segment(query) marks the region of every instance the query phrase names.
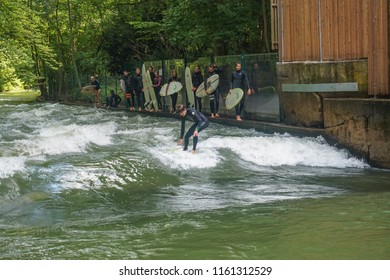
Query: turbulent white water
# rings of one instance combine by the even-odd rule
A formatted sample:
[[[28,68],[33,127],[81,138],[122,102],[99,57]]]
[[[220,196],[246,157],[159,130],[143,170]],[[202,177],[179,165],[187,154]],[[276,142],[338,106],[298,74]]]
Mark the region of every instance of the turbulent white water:
[[[373,240],[372,236],[380,237],[371,246],[371,258],[387,258],[383,245],[388,239],[388,192],[389,172],[372,168],[346,151],[327,144],[322,138],[300,138],[287,135],[269,135],[251,130],[245,130],[211,123],[200,135],[197,155],[183,150],[177,144],[181,121],[171,118],[154,117],[122,111],[113,112],[91,108],[50,104],[0,106],[0,242],[0,258],[11,259],[104,259],[155,258],[171,259],[190,258],[217,259],[306,258],[332,258],[322,252],[341,252],[336,257],[345,256],[347,241],[355,240],[348,258],[356,258],[355,250],[360,252],[359,257],[365,260],[368,246],[361,247],[362,239],[366,245]],[[291,241],[298,245],[293,249]]]
[[[345,150],[341,150],[329,145],[321,138],[299,138],[286,135],[266,135],[252,131],[225,128],[221,130],[220,126],[214,125],[201,134],[197,154],[193,155],[183,151],[176,144],[180,122],[171,120],[163,121],[154,121],[149,117],[135,116],[129,116],[82,108],[71,108],[55,104],[54,105],[30,106],[25,105],[13,106],[7,106],[6,111],[2,113],[0,141],[0,178],[11,177],[18,173],[25,174],[32,173],[29,162],[49,160],[56,156],[71,154],[79,154],[80,159],[92,147],[110,147],[110,151],[121,152],[122,147],[128,147],[130,151],[142,149],[144,158],[155,159],[168,168],[180,170],[203,169],[211,169],[230,161],[241,160],[252,166],[270,167],[281,166],[297,166],[343,168],[363,168],[368,166],[363,161],[353,157]],[[95,171],[68,167],[66,169],[76,169],[70,173],[92,180],[93,174],[111,173],[103,167]],[[117,176],[115,172],[111,172],[113,176]]]

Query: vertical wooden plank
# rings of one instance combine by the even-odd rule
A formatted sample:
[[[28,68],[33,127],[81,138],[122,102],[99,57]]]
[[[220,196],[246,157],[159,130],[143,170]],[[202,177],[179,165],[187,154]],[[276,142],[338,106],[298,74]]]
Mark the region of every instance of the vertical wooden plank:
[[[312,23],[310,21],[310,2],[313,0],[308,0],[304,1],[298,1],[302,4],[300,8],[302,17],[302,22],[301,22],[303,29],[302,27],[303,33],[302,43],[303,48],[300,48],[301,58],[302,61],[314,60],[312,58],[312,41],[313,39],[311,27]],[[311,40],[308,39],[311,38]]]
[[[302,48],[297,48],[300,43],[302,47],[302,36],[303,30],[301,30],[301,28],[302,16],[303,16],[300,10],[301,2],[299,1],[292,1],[291,6],[292,4],[292,10],[295,13],[291,14],[291,16],[292,20],[296,23],[294,24],[293,25],[293,31],[292,33],[295,38],[293,41],[293,50],[292,57],[294,61],[300,61],[302,60],[301,56],[302,50]],[[296,15],[301,15],[301,16],[297,17]]]
[[[321,1],[321,21],[322,39],[322,43],[323,57],[324,61],[331,60],[332,44],[333,38],[331,38],[332,23],[332,20],[330,16],[330,4],[328,0],[323,0],[325,1]]]
[[[388,44],[387,29],[388,25],[387,8],[387,0],[378,0],[379,2],[377,6],[378,20],[377,25],[379,36],[377,36],[378,60],[378,69],[377,67],[378,75],[378,94],[382,96],[388,94],[388,66],[389,60],[387,48],[388,48]]]
[[[387,70],[387,84],[386,95],[389,96],[390,94],[390,54],[390,45],[389,47],[390,41],[390,0],[387,0],[387,14],[386,19],[387,17],[387,25],[386,23],[387,29],[387,63],[388,61]]]
[[[369,34],[370,26],[371,26],[369,22],[369,6],[370,1],[367,1],[363,0],[362,3],[362,18],[363,32],[362,36],[363,42],[363,57],[368,58],[369,54],[369,48],[370,50],[369,43]]]
[[[348,0],[349,10],[349,14],[348,16],[350,20],[349,28],[350,32],[350,36],[349,38],[350,40],[349,45],[350,43],[349,50],[349,59],[356,59],[358,55],[358,47],[359,49],[358,42],[358,35],[356,31],[357,15],[357,11],[356,7],[358,4],[358,0],[355,0],[353,4],[351,1],[352,0]]]
[[[353,4],[352,1],[350,0],[346,0],[345,3],[346,9],[345,13],[346,29],[346,42],[345,55],[345,59],[353,59],[353,48],[354,50],[353,41],[353,30],[352,26],[354,21],[357,15],[353,15],[353,10],[352,6],[356,5],[354,0]]]
[[[312,32],[314,40],[313,40],[312,44],[313,60],[319,60],[321,59],[320,52],[320,48],[322,48],[322,46],[320,46],[320,31],[319,26],[320,22],[319,21],[319,11],[318,0],[312,0],[311,13],[311,21],[313,22],[312,26],[313,30]],[[323,36],[322,33],[322,28],[321,31],[321,36]]]
[[[341,31],[340,30],[340,25],[339,8],[338,10],[339,5],[339,1],[337,0],[335,0],[335,1],[332,7],[332,12],[334,19],[335,24],[333,25],[334,35],[333,33],[334,41],[334,51],[332,54],[332,56],[334,60],[338,60],[339,58],[339,49],[340,51],[339,42],[340,41],[339,39]]]
[[[369,42],[368,63],[368,86],[369,94],[372,95],[376,94],[376,87],[375,82],[374,67],[375,63],[374,54],[374,45],[375,47],[374,38],[375,38],[374,33],[374,26],[373,24],[374,12],[372,8],[372,0],[370,1],[366,1],[370,3],[368,3],[368,11],[369,11],[367,20],[369,28],[368,31],[369,38],[368,42]]]
[[[346,37],[345,28],[345,2],[342,0],[340,0],[339,3],[338,15],[339,21],[339,39],[338,52],[339,56],[337,58],[338,60],[342,60],[345,59],[345,35]]]
[[[280,62],[282,62],[284,49],[284,42],[282,42],[283,38],[282,39],[283,25],[283,21],[284,21],[282,17],[284,16],[283,13],[283,9],[282,4],[283,6],[283,0],[278,0],[278,4],[277,9],[278,17],[277,19],[279,28],[278,29],[278,40],[279,44],[278,55],[279,59],[277,60]]]
[[[358,12],[359,18],[357,26],[357,31],[359,34],[359,59],[362,59],[367,57],[366,51],[365,48],[365,36],[367,36],[365,32],[365,29],[367,29],[367,25],[364,24],[364,14],[366,13],[363,8],[365,0],[359,0]]]
[[[292,61],[291,52],[291,25],[290,19],[291,9],[291,3],[290,5],[291,0],[283,0],[284,5],[283,10],[284,8],[284,58],[286,62]]]

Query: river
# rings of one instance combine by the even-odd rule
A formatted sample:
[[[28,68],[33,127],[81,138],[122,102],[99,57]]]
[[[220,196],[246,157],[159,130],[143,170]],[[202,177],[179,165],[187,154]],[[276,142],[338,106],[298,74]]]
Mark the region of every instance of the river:
[[[346,151],[327,144],[323,138],[299,138],[284,134],[270,134],[213,124],[200,135],[199,153],[195,155],[180,150],[176,144],[181,122],[174,119],[56,104],[0,105],[0,259],[390,259],[390,171],[372,168]]]

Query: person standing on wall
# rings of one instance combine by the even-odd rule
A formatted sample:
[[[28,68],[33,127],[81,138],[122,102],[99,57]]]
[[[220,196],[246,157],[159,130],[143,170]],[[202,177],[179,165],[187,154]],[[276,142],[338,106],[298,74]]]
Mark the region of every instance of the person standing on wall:
[[[135,104],[134,91],[134,81],[127,71],[123,71],[123,75],[120,81],[121,88],[124,95],[125,101],[125,105],[128,110],[133,111],[134,109]]]
[[[162,109],[162,105],[160,93],[162,84],[162,78],[158,71],[155,74],[155,78],[151,81],[153,81],[153,87],[155,91],[156,97],[158,104],[158,110],[160,110]]]
[[[141,70],[138,66],[135,71],[134,83],[134,87],[137,100],[138,110],[140,111],[144,109],[144,103],[145,103],[143,95],[143,86]]]
[[[252,94],[252,90],[249,81],[247,72],[242,70],[242,66],[241,63],[236,63],[235,67],[235,71],[232,72],[231,77],[231,89],[238,88],[242,89],[244,93],[245,93],[245,87],[244,82],[246,82],[248,88],[247,92],[248,96]],[[244,108],[245,98],[245,94],[244,95],[240,102],[236,105],[235,109],[236,113],[236,120],[238,121],[242,121],[241,116],[242,112]]]
[[[94,87],[95,97],[95,105],[97,108],[100,107],[100,97],[101,89],[99,80],[98,80],[96,75],[92,76],[91,77],[91,85],[95,86]]]
[[[218,118],[221,116],[218,114],[219,108],[219,99],[220,95],[219,86],[215,89],[215,91],[210,94],[209,93],[207,88],[207,79],[216,74],[220,74],[221,72],[215,63],[214,64],[210,64],[208,68],[208,72],[205,76],[204,82],[205,84],[205,90],[207,94],[209,94],[210,101],[211,118]]]
[[[176,111],[176,107],[178,96],[178,92],[175,92],[175,93],[171,95],[172,106],[171,113],[175,113]],[[171,72],[171,76],[168,81],[168,84],[173,81],[180,82],[180,78],[178,77],[177,72],[174,68]]]
[[[194,95],[195,103],[195,109],[200,112],[202,111],[202,98],[196,96],[196,91],[198,88],[203,82],[203,78],[200,67],[199,65],[195,67],[194,75],[193,73],[192,78],[192,90]]]

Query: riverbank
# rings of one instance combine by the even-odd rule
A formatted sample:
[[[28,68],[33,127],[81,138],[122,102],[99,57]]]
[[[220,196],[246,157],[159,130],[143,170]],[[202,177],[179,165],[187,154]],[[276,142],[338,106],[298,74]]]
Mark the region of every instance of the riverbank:
[[[34,90],[25,91],[27,90],[17,90],[19,91],[14,91],[0,92],[0,104],[6,103],[19,102],[33,102],[42,94],[38,91]]]

